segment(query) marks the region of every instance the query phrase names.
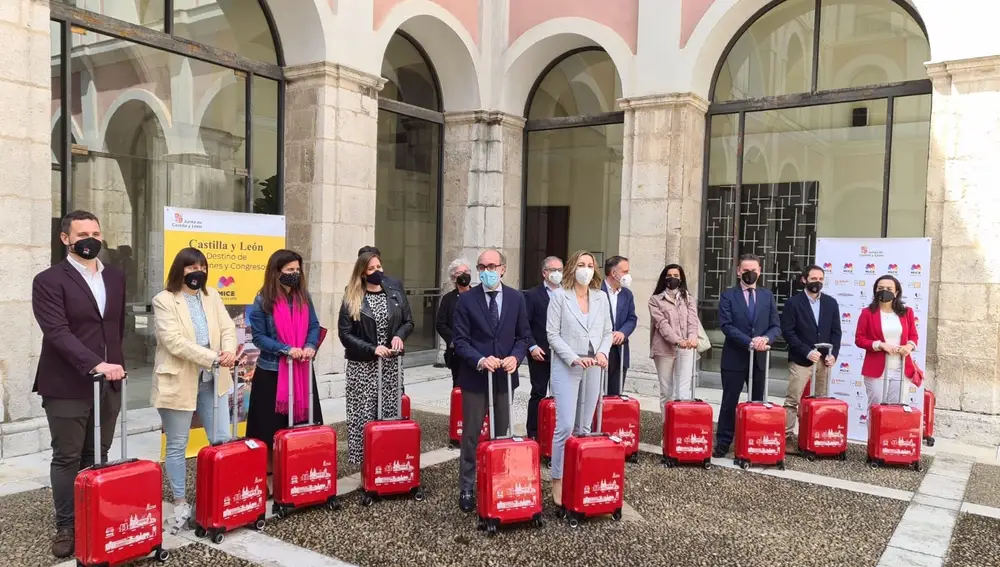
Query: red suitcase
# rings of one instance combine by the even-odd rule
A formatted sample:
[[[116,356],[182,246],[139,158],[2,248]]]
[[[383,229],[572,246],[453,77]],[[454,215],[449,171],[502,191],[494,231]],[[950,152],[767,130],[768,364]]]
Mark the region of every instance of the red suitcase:
[[[934,393],[926,389],[924,391],[923,424],[924,430],[923,437],[928,446],[932,447],[935,445],[934,430],[936,399]]]
[[[663,430],[662,462],[669,468],[681,464],[699,464],[707,469],[711,468],[711,457],[713,446],[713,411],[711,405],[699,399],[690,400],[673,400],[666,403]],[[693,363],[691,394],[696,395],[697,389],[697,364]]]
[[[923,412],[904,403],[907,381],[905,377],[905,358],[901,367],[899,403],[893,404],[884,402],[869,409],[867,453],[867,462],[873,468],[888,465],[900,465],[911,466],[918,472],[922,470],[921,457]],[[888,375],[883,380],[883,401],[888,397]]]
[[[555,402],[554,398],[551,394],[551,388],[549,388],[548,396],[539,401],[537,419],[538,419],[537,430],[538,442],[540,450],[540,455],[547,467],[551,466],[552,449],[556,419],[555,418]]]
[[[527,522],[531,521],[537,528],[542,526],[542,498],[538,443],[530,439],[512,436],[509,420],[507,435],[502,438],[496,438],[492,416],[494,410],[493,381],[493,372],[488,372],[487,389],[488,395],[489,439],[478,444],[476,453],[477,469],[477,488],[480,496],[477,500],[478,516],[478,528],[487,532],[489,536],[495,535],[500,525]],[[513,399],[510,374],[507,381],[508,403]]]
[[[411,493],[416,501],[423,501],[424,495],[420,482],[421,427],[416,421],[400,417],[384,420],[382,414],[382,380],[383,370],[382,359],[378,358],[377,419],[366,424],[363,434],[362,505],[369,506],[379,497]],[[402,358],[397,366],[399,388],[402,389]],[[397,417],[402,415],[402,395],[397,401]]]
[[[324,505],[333,510],[338,509],[337,492],[337,436],[333,427],[314,423],[312,360],[308,365],[307,396],[308,400],[308,423],[294,426],[294,415],[293,360],[287,356],[289,387],[289,405],[288,428],[280,430],[274,435],[273,450],[273,497],[272,512],[284,519],[292,509]]]
[[[735,435],[735,464],[746,470],[752,465],[777,466],[781,471],[785,469],[784,461],[786,450],[785,425],[786,418],[784,408],[768,401],[769,358],[770,348],[765,351],[765,367],[764,402],[753,402],[752,398],[755,352],[751,349],[747,402],[737,405]]]
[[[462,395],[460,388],[456,387],[451,390],[450,404],[449,427],[449,442],[452,447],[459,447],[463,430]],[[484,421],[481,431],[480,438],[480,442],[484,441],[489,439],[489,432],[488,428],[489,416]],[[404,418],[408,417],[404,413]]]
[[[817,457],[836,457],[840,460],[846,460],[847,452],[848,403],[832,397],[818,397],[811,395],[799,401],[799,414],[798,449],[811,462]],[[814,393],[818,365],[823,363],[822,360],[813,364],[811,379],[809,385],[809,391]],[[833,345],[826,343],[819,343],[814,346],[820,352],[831,352]]]
[[[610,514],[616,522],[622,518],[625,466],[625,447],[619,438],[601,433],[603,408],[597,407],[597,433],[585,436],[571,436],[565,444],[562,504],[558,512],[559,517],[568,517],[570,526],[576,528],[583,519],[596,516]],[[602,390],[606,388],[607,372],[602,370]],[[598,403],[603,405],[603,395]]]
[[[238,408],[235,403],[231,413],[230,440],[215,443],[201,449],[197,457],[195,521],[195,535],[200,538],[210,534],[212,542],[221,545],[225,533],[241,527],[252,525],[259,531],[264,529],[267,509],[267,447],[255,439],[238,439]],[[218,421],[218,397],[213,410],[213,427]],[[217,386],[217,364],[215,378],[212,386]]]
[[[603,421],[603,430],[609,434],[620,439],[625,451],[626,459],[633,463],[638,462],[639,452],[639,441],[641,409],[639,401],[626,395],[613,396],[607,395],[605,390],[601,406],[601,417]],[[592,429],[597,430],[597,418],[596,414]],[[619,376],[624,375],[624,358],[620,357],[622,361],[622,371]]]
[[[127,430],[126,425],[127,403],[126,380],[121,380],[121,461],[97,464],[78,473],[74,485],[75,535],[75,555],[78,566],[118,565],[154,554],[157,560],[162,562],[168,560],[169,552],[163,548],[162,503],[162,472],[160,466],[151,460],[127,459]],[[94,415],[99,417],[101,391],[104,375],[96,374],[94,378]],[[100,419],[94,419],[94,459],[102,459]]]

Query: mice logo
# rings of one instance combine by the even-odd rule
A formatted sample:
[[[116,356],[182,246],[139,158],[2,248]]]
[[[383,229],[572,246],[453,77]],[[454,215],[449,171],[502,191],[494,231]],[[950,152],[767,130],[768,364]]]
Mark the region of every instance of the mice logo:
[[[868,254],[869,250],[867,246],[866,245],[862,245],[860,248],[860,251],[862,255],[864,255]]]
[[[848,362],[841,362],[839,366],[840,372],[846,374],[846,373],[850,373],[851,370],[850,365]]]
[[[179,224],[183,224],[184,220],[182,215],[179,213],[175,212],[174,215],[175,222]]]
[[[865,267],[865,273],[870,275],[874,275],[877,267],[875,263],[868,263]]]
[[[231,276],[220,276],[218,283],[218,288],[223,289],[228,287],[235,282],[234,278]]]
[[[848,262],[843,265],[842,273],[846,274],[850,274],[854,272],[854,267],[853,263]]]
[[[846,312],[842,314],[842,324],[848,324],[852,322],[852,314],[848,312]]]
[[[913,275],[921,275],[922,273],[922,265],[920,264],[912,264],[910,268],[910,274]]]
[[[899,272],[899,268],[898,264],[893,263],[888,265],[888,273],[891,275],[897,275]]]
[[[823,264],[823,269],[825,273],[832,273],[832,269],[833,267],[832,263],[828,262],[827,262]]]

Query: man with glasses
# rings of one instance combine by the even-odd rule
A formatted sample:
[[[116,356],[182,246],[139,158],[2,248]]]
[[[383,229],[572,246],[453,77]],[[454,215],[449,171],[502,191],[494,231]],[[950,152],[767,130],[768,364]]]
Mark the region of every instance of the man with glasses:
[[[494,372],[493,393],[495,404],[493,423],[496,435],[506,435],[510,419],[510,401],[507,389],[507,379],[509,374],[513,390],[519,386],[517,369],[533,342],[522,293],[501,283],[506,267],[505,257],[497,249],[488,249],[480,254],[477,264],[480,285],[460,295],[454,316],[453,337],[455,352],[460,361],[459,386],[462,391],[463,424],[482,424],[487,412],[487,372]],[[464,513],[475,509],[476,451],[481,430],[477,427],[464,427],[461,440],[459,481],[460,485],[459,507]]]
[[[524,293],[527,315],[533,339],[528,362],[531,386],[531,391],[528,407],[526,432],[528,437],[537,440],[538,405],[547,393],[551,364],[546,328],[548,304],[553,293],[560,288],[563,274],[563,262],[557,257],[551,256],[544,259],[542,263],[542,283]]]

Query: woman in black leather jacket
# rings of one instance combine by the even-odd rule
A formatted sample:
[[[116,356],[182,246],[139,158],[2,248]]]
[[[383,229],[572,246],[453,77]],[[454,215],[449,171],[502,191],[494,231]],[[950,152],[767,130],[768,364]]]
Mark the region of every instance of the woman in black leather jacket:
[[[405,340],[413,330],[414,325],[408,302],[399,290],[382,285],[383,272],[379,256],[371,252],[366,252],[358,257],[346,289],[338,320],[339,337],[345,349],[346,364],[346,403],[348,427],[348,462],[361,465],[363,456],[363,431],[366,424],[377,418],[376,404],[378,388],[382,387],[382,412],[385,417],[395,416],[397,412],[402,369],[402,355]],[[378,371],[381,361],[381,377]]]

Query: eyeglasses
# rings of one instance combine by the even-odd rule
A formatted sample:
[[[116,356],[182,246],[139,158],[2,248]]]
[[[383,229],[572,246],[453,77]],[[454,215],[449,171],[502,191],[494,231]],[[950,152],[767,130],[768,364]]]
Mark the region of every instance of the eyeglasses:
[[[502,265],[494,264],[490,264],[486,265],[482,264],[477,264],[477,270],[481,272],[484,271],[489,271],[494,272],[498,270]]]

